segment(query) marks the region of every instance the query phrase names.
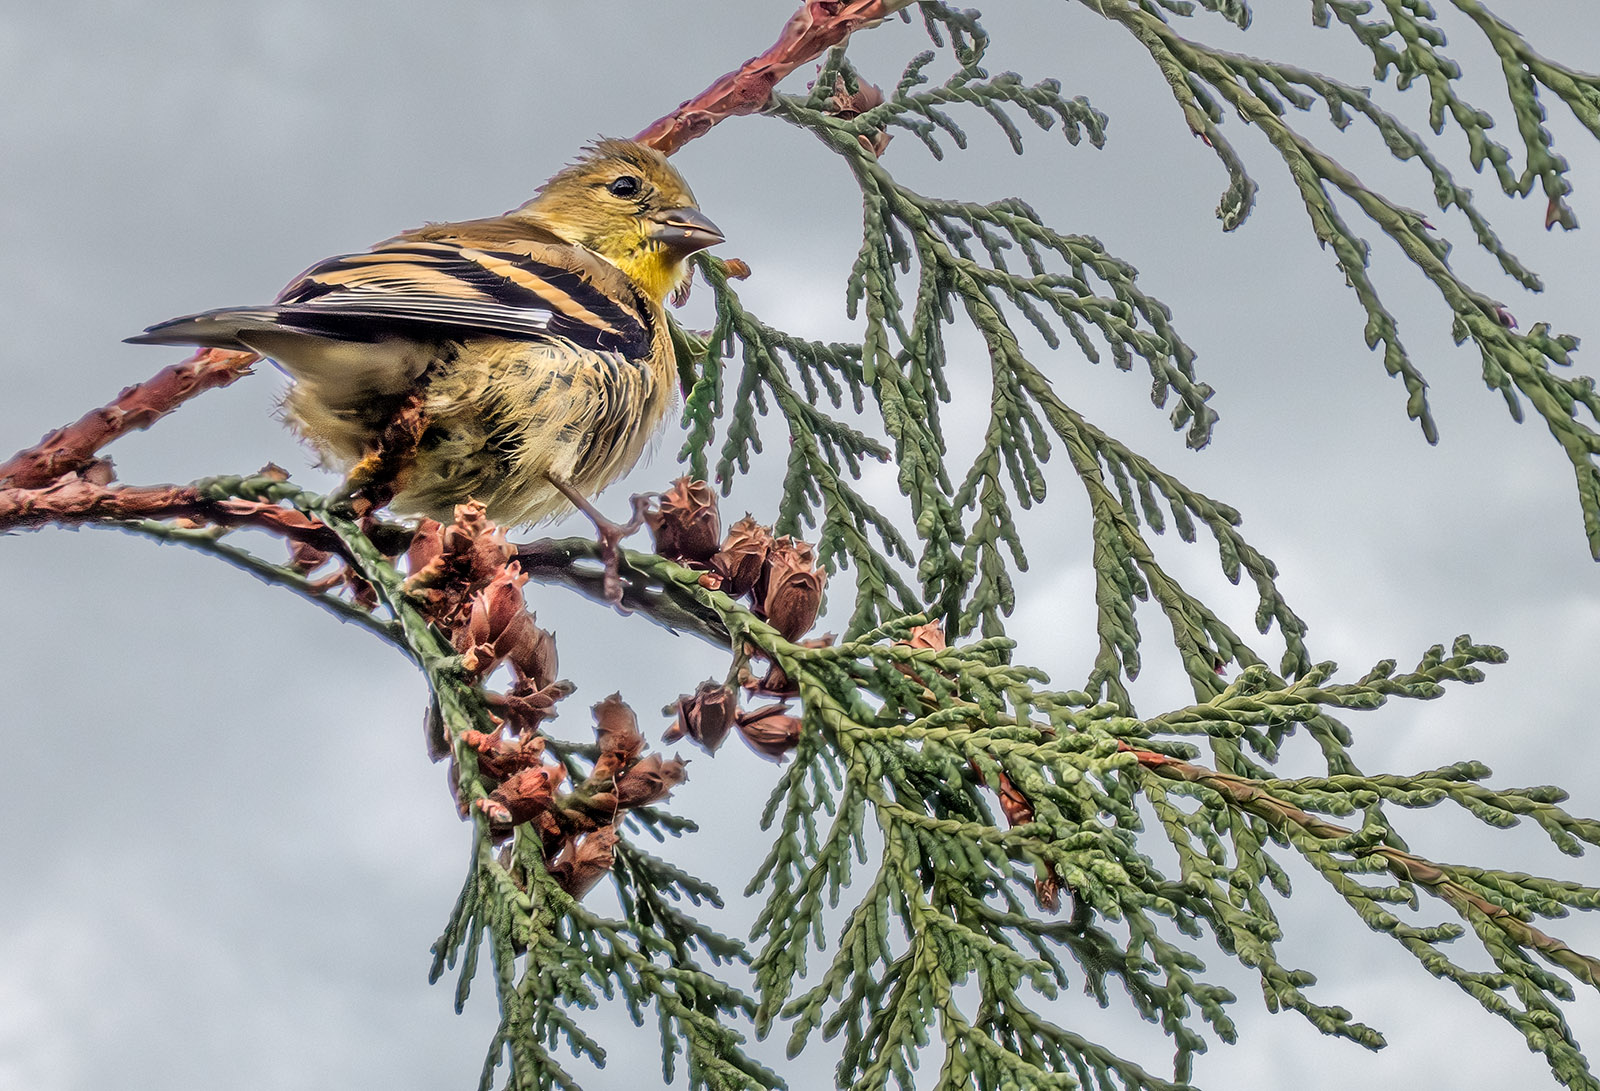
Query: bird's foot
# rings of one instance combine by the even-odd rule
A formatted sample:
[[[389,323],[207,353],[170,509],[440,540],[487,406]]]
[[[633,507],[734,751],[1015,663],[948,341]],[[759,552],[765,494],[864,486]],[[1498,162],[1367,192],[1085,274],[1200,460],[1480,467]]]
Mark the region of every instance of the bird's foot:
[[[420,385],[405,396],[390,420],[364,455],[350,470],[343,485],[334,497],[335,502],[346,507],[358,518],[364,518],[388,504],[400,489],[400,479],[414,461],[426,422],[423,415],[424,388]]]
[[[581,512],[590,519],[596,530],[603,570],[602,587],[605,601],[621,609],[624,586],[620,571],[620,542],[644,526],[644,513],[655,494],[638,494],[631,497],[632,517],[625,523],[618,524],[608,519],[581,493],[568,482],[550,475],[549,481]]]
[[[373,491],[382,492],[381,481],[385,474],[387,460],[382,450],[369,452],[347,472],[344,482],[330,497],[335,508],[347,512],[358,519],[367,516],[379,507],[389,497],[374,497]],[[374,491],[375,484],[381,487]]]

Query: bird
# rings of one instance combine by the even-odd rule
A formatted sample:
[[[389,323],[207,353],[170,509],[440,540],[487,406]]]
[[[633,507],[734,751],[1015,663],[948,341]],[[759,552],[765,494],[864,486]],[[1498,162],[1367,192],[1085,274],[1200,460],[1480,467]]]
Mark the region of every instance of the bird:
[[[688,281],[690,255],[723,241],[724,235],[699,209],[687,182],[658,150],[628,139],[599,139],[541,186],[528,202],[497,217],[425,225],[376,244],[368,251],[325,258],[296,277],[270,305],[214,309],[157,323],[128,342],[248,351],[270,359],[293,379],[282,405],[285,420],[328,464],[345,472],[347,496],[382,487],[392,513],[450,521],[457,505],[476,499],[501,526],[530,525],[580,507],[601,525],[599,514],[587,501],[636,464],[676,399],[676,363],[663,302]]]

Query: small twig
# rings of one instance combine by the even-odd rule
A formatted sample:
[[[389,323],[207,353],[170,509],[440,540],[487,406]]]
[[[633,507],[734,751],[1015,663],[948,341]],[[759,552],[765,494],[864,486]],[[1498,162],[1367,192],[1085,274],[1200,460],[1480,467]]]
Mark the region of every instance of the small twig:
[[[842,43],[856,30],[876,25],[887,16],[909,5],[912,0],[806,0],[785,25],[777,41],[769,49],[716,80],[711,86],[638,134],[635,139],[669,155],[726,118],[758,112],[766,107],[777,84],[797,68],[820,57],[827,50]]]
[[[302,513],[270,503],[238,499],[208,499],[195,486],[108,487],[78,477],[66,476],[44,488],[0,488],[0,531],[54,525],[76,525],[129,520],[187,518],[224,526],[252,526],[325,551],[349,557],[343,541],[322,523]]]
[[[83,415],[78,421],[49,433],[34,446],[20,451],[0,466],[0,487],[11,489],[44,488],[64,474],[77,471],[92,461],[99,450],[128,431],[145,429],[189,399],[209,389],[228,385],[247,373],[258,358],[255,354],[206,349],[180,364],[167,367],[147,381],[126,388],[112,403]]]
[[[602,588],[605,602],[609,605],[623,609],[623,586],[619,568],[620,542],[643,527],[646,507],[657,494],[639,494],[631,497],[632,516],[628,522],[620,524],[611,521],[575,487],[553,474],[546,474],[547,480],[590,520],[597,532],[603,570]]]
[[[1533,949],[1582,980],[1600,989],[1600,959],[1578,952],[1501,907],[1466,888],[1452,878],[1448,868],[1387,844],[1375,844],[1364,851],[1381,858],[1389,872],[1402,881],[1418,883],[1469,920],[1473,911],[1491,920],[1515,945]],[[1354,836],[1354,830],[1318,817],[1271,794],[1265,787],[1246,778],[1221,772],[1163,754],[1119,743],[1119,749],[1133,753],[1141,765],[1158,775],[1204,785],[1219,793],[1231,805],[1281,828],[1290,824],[1319,839],[1340,840]]]
[[[732,638],[720,615],[701,601],[700,595],[709,594],[670,578],[665,569],[679,567],[654,554],[618,550],[618,567],[624,581],[621,605],[674,632],[689,632],[726,651]],[[596,601],[615,605],[606,595],[604,572],[582,568],[575,562],[602,562],[601,544],[591,539],[575,537],[562,539],[541,539],[518,546],[516,559],[522,571],[535,581],[563,585]]]
[[[327,593],[305,576],[220,540],[214,529],[190,529],[151,519],[100,524],[141,534],[162,541],[179,543],[216,556],[230,564],[254,575],[266,583],[287,588],[328,611],[341,621],[352,623],[370,631],[415,660],[416,654],[405,641],[398,623],[378,617],[356,605]]]

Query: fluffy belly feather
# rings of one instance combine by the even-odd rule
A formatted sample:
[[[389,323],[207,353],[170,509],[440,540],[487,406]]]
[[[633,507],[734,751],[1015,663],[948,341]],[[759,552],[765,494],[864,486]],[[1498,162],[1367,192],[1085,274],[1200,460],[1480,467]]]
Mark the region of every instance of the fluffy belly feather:
[[[472,498],[485,504],[490,518],[505,526],[531,524],[571,509],[568,500],[549,483],[554,475],[589,496],[601,491],[633,466],[663,422],[671,400],[670,370],[658,379],[649,361],[630,360],[620,354],[580,350],[564,343],[496,340],[428,345],[430,358],[421,374],[424,428],[418,449],[398,475],[391,511],[449,521],[455,506]],[[298,381],[284,400],[285,418],[328,462],[345,471],[374,449],[384,424],[391,419],[408,394],[372,391],[329,398],[330,386],[309,369],[284,361]]]

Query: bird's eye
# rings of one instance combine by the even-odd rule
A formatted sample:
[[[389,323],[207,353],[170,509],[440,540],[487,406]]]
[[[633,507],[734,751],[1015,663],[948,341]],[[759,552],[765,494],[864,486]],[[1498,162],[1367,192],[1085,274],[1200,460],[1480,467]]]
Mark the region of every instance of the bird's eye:
[[[614,196],[625,199],[637,196],[641,188],[641,182],[637,177],[629,175],[623,175],[610,182],[607,187],[608,191]]]

